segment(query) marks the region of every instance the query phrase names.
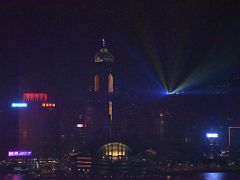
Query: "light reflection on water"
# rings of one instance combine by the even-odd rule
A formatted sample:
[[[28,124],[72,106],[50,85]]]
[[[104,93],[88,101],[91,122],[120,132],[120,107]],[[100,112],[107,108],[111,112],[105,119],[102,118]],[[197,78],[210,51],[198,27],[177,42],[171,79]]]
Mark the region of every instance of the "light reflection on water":
[[[205,180],[224,180],[225,177],[225,173],[202,173],[202,179]]]
[[[3,175],[3,180],[23,180],[24,179],[22,175],[18,174],[9,174],[4,176]]]

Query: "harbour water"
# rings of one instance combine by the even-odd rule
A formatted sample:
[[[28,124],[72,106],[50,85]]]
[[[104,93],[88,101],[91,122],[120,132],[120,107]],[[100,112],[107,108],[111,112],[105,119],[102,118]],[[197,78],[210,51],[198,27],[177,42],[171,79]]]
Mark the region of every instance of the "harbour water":
[[[103,176],[101,177],[84,178],[80,177],[70,177],[66,178],[62,177],[56,178],[52,177],[51,179],[63,179],[61,178],[68,179],[151,179],[170,180],[236,180],[240,179],[240,172],[208,172],[206,173],[186,173],[182,174],[166,175],[161,175],[157,177],[153,177],[149,176],[142,177],[131,176],[122,178],[120,177],[110,177],[112,176],[106,177]],[[15,180],[34,179],[41,179],[41,177],[36,177],[34,178],[27,175],[15,174],[1,174],[0,177],[1,180]]]

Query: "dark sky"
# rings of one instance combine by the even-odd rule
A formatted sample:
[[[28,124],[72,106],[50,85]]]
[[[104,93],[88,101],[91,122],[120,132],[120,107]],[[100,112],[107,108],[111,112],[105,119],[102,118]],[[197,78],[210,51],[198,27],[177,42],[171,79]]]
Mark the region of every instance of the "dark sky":
[[[175,72],[176,86],[182,82],[197,67],[206,66],[212,59],[214,68],[229,61],[228,54],[235,57],[233,65],[228,65],[229,69],[221,70],[215,74],[216,78],[221,77],[223,72],[229,75],[234,74],[239,60],[240,26],[240,7],[237,3],[228,0],[208,1],[154,1],[65,1],[61,0],[55,1],[23,1],[1,1],[0,10],[0,53],[1,87],[0,91],[3,98],[14,98],[22,91],[45,91],[54,96],[77,97],[88,88],[91,69],[95,54],[99,49],[102,37],[106,38],[109,49],[113,54],[120,70],[124,86],[131,88],[135,86],[144,87],[155,87],[156,81],[160,83],[160,78],[157,74],[157,67],[156,62],[160,62],[162,71],[167,80],[171,78],[173,70]],[[222,57],[218,52],[224,52]]]

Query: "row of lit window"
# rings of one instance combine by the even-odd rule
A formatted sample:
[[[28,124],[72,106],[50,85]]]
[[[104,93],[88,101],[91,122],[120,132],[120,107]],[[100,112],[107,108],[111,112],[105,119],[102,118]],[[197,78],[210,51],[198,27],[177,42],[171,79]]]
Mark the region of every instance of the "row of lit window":
[[[108,156],[125,156],[126,154],[126,147],[123,146],[118,144],[117,146],[116,144],[114,145],[106,146],[105,149],[105,155]]]
[[[42,107],[55,107],[57,105],[54,103],[42,103]]]
[[[106,152],[106,156],[125,156],[125,151],[121,151],[123,152],[116,150],[114,151],[112,151]]]

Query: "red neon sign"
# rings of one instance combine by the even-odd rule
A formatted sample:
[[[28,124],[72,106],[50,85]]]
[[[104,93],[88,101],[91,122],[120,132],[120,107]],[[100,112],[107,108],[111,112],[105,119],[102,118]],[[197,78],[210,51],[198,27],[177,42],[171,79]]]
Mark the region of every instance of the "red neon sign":
[[[38,102],[38,101],[42,102],[46,102],[48,98],[48,95],[44,93],[24,93],[23,96],[23,101],[28,102]]]

